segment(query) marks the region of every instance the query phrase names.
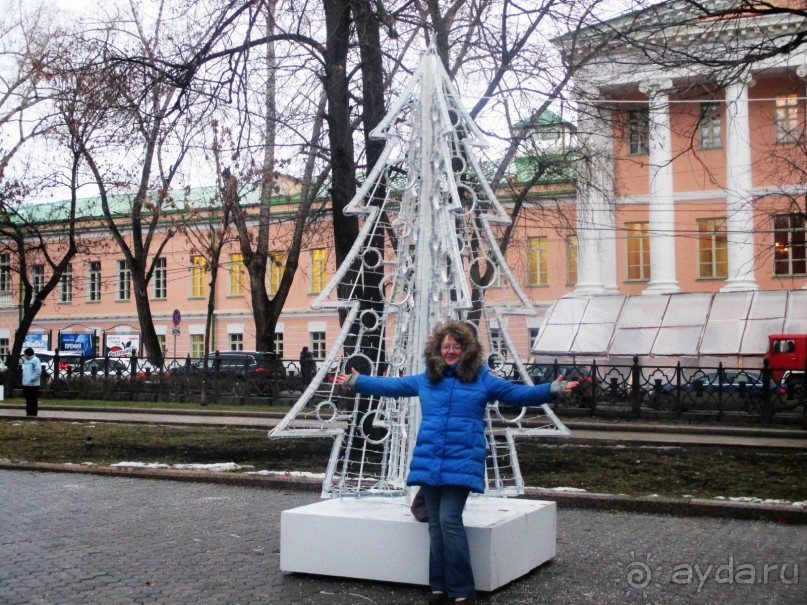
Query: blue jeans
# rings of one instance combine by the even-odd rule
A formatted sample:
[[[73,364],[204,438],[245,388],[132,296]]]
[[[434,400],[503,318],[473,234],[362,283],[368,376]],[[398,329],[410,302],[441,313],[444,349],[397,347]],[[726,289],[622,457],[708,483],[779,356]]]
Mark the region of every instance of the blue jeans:
[[[470,491],[468,488],[455,486],[422,486],[428,518],[428,526],[430,538],[429,581],[431,590],[446,592],[449,598],[475,598],[475,588],[468,541],[462,517],[464,507]]]

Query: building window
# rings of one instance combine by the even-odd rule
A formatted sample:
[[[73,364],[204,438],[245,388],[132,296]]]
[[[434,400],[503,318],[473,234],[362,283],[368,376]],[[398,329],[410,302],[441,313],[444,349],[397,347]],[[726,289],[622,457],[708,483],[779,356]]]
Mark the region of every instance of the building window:
[[[326,332],[310,332],[311,350],[312,355],[315,360],[322,360],[325,358],[326,338]]]
[[[204,357],[204,334],[190,334],[190,345],[191,349],[190,353],[192,358],[196,359]]]
[[[7,338],[0,338],[0,357],[5,362],[10,352],[10,340]]]
[[[547,285],[547,242],[548,238],[544,236],[532,237],[528,239],[527,279],[528,286],[538,286]]]
[[[68,303],[72,302],[73,290],[73,277],[72,264],[67,264],[63,272],[59,281],[59,303]]]
[[[698,230],[698,243],[699,251],[698,278],[703,279],[725,279],[728,275],[728,256],[726,222],[724,218],[718,219],[701,219],[697,220]]]
[[[157,334],[157,339],[159,347],[163,357],[167,356],[166,355],[167,350],[166,345],[166,335],[164,334]]]
[[[575,285],[577,282],[577,263],[578,253],[577,236],[569,236],[566,241],[566,269],[567,285]]]
[[[775,142],[779,144],[790,144],[797,143],[799,138],[798,133],[798,100],[796,95],[787,95],[789,96],[775,98]]]
[[[245,268],[243,261],[243,255],[240,253],[234,253],[230,255],[230,296],[244,296]]]
[[[528,333],[528,342],[529,348],[528,353],[531,353],[534,346],[538,338],[540,329],[538,328],[529,328]]]
[[[506,350],[505,341],[503,337],[501,329],[497,328],[490,328],[490,352],[495,353],[502,356],[506,356]]]
[[[284,334],[275,332],[274,337],[274,348],[275,352],[279,358],[283,359],[284,355]]]
[[[649,123],[649,110],[646,108],[628,111],[628,123],[629,155],[642,155],[648,153]]]
[[[286,259],[286,253],[282,252],[271,252],[269,256],[269,262],[270,264],[268,272],[269,281],[268,286],[268,292],[271,296],[277,293],[282,276],[285,269]]]
[[[800,214],[787,214],[774,216],[774,275],[781,276],[803,275],[807,272],[806,237],[807,226],[804,215]]]
[[[719,102],[706,102],[700,104],[700,115],[699,119],[700,139],[700,148],[704,150],[711,149],[720,149],[722,146],[722,134],[721,111]]]
[[[163,300],[167,298],[167,260],[163,257],[158,257],[155,261],[153,277],[153,298]]]
[[[101,302],[101,261],[91,261],[88,263],[87,292],[87,298],[88,302]]]
[[[311,250],[311,293],[318,293],[323,290],[327,282],[326,259],[327,261],[327,250],[323,248]]]
[[[205,296],[205,280],[207,268],[206,259],[202,256],[191,256],[191,291],[190,296],[193,298],[201,298]]]
[[[120,260],[117,262],[118,266],[117,301],[128,301],[131,297],[131,267],[128,260]]]
[[[0,255],[0,293],[11,293],[11,267],[10,254],[4,253]]]
[[[34,295],[39,294],[43,290],[45,282],[44,265],[33,265],[31,269],[31,283]]]
[[[633,280],[646,281],[650,279],[650,253],[649,222],[633,222],[626,224],[627,266],[627,280]]]
[[[243,351],[244,347],[243,334],[241,333],[229,333],[229,351]]]

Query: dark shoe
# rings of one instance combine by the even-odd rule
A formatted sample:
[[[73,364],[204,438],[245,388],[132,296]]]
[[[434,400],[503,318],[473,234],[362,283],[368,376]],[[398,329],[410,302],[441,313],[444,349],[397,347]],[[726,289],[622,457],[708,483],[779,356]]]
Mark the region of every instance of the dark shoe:
[[[428,605],[446,605],[448,602],[448,595],[444,592],[433,592],[429,594]]]

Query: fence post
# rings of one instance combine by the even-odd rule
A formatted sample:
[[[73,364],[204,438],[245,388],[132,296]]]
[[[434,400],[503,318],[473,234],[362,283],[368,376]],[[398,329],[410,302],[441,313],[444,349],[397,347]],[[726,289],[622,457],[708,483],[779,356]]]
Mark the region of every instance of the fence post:
[[[133,401],[137,399],[136,393],[135,393],[137,385],[136,378],[137,380],[137,370],[138,364],[136,351],[129,359],[129,369],[130,373],[128,382],[130,391],[130,399]]]
[[[641,418],[641,391],[640,387],[641,377],[641,368],[638,355],[634,355],[631,370],[631,401],[633,414],[637,418]]]
[[[592,360],[592,364],[590,374],[592,389],[592,398],[590,415],[594,415],[598,402],[598,374],[596,360]]]
[[[682,388],[683,372],[680,360],[676,363],[676,376],[675,378],[676,384],[674,406],[675,415],[677,419],[680,419],[683,413],[681,398],[682,394]]]
[[[723,418],[724,411],[723,390],[723,386],[725,383],[725,372],[722,361],[718,363],[718,414],[717,418],[720,422]]]
[[[768,424],[772,421],[773,411],[773,403],[771,386],[772,378],[768,359],[764,359],[761,375],[763,392],[762,395],[762,404],[760,412],[760,416],[763,423]]]

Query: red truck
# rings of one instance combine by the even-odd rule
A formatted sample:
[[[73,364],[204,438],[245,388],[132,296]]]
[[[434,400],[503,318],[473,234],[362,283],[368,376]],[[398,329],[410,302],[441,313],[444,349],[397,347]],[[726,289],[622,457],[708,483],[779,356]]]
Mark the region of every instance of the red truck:
[[[801,381],[803,375],[807,369],[807,334],[774,334],[769,336],[769,348],[764,357],[769,363],[772,378],[777,382],[786,384],[797,380]]]

